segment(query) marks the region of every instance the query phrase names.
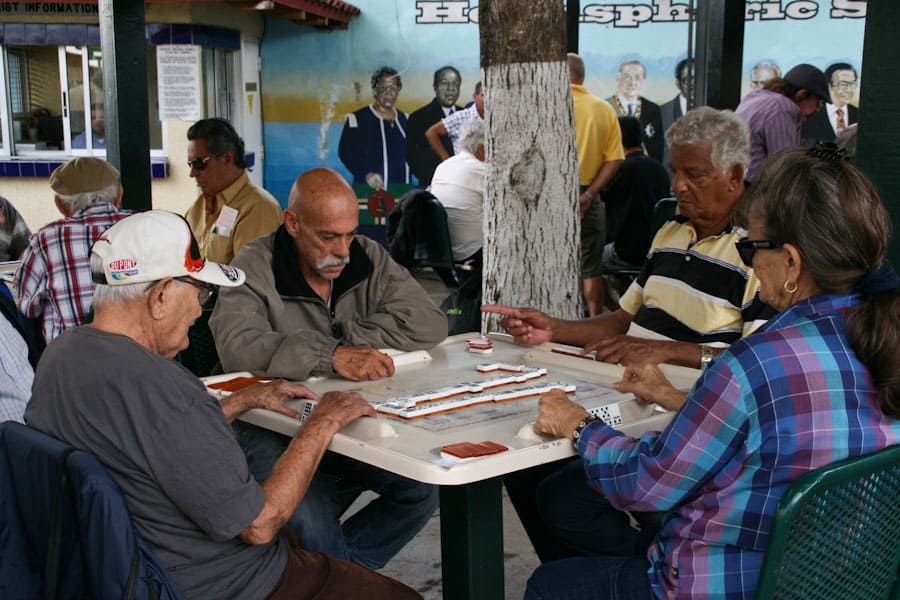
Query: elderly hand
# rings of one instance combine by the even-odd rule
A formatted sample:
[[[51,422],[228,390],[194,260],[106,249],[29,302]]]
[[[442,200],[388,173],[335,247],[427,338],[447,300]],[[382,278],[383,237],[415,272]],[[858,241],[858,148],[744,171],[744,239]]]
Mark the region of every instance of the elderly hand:
[[[375,409],[356,392],[343,392],[333,391],[325,394],[307,419],[306,427],[318,425],[326,427],[333,433],[338,431],[351,422],[363,416],[375,417]]]
[[[539,415],[534,427],[536,433],[571,439],[574,431],[579,422],[589,416],[588,412],[581,406],[569,400],[565,393],[555,388],[541,397],[539,403]]]
[[[320,399],[316,394],[303,385],[282,380],[275,380],[269,383],[261,383],[246,387],[232,394],[227,398],[227,402],[239,408],[240,412],[255,408],[267,409],[294,418],[300,418],[300,413],[284,405],[285,401],[299,398]]]
[[[514,337],[516,343],[522,345],[536,345],[551,341],[553,336],[552,325],[552,319],[544,313],[533,309],[512,307],[504,305],[492,304],[484,304],[481,308],[482,312],[499,314],[506,316],[498,323]]]
[[[683,405],[687,394],[674,388],[656,364],[651,364],[628,366],[625,370],[622,380],[613,384],[614,389],[627,393],[633,393],[638,400],[645,403],[655,403],[664,408],[671,411],[676,411]]]
[[[363,347],[337,346],[332,357],[332,365],[336,373],[345,378],[356,381],[375,380],[385,377],[394,376],[394,363],[390,357],[373,348]]]
[[[626,335],[615,335],[594,342],[584,347],[583,351],[587,353],[594,351],[596,355],[596,360],[609,363],[627,365],[649,363],[654,364],[668,362],[670,357],[666,350],[666,342],[661,340],[653,340],[638,338]]]

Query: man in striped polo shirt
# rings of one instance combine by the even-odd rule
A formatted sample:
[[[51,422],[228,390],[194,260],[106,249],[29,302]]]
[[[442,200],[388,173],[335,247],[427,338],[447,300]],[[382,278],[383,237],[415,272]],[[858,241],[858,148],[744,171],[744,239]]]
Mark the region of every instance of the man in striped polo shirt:
[[[673,125],[666,137],[671,149],[669,162],[679,214],[661,228],[654,239],[642,272],[621,298],[619,309],[592,319],[569,321],[552,318],[540,311],[485,304],[481,310],[506,316],[500,323],[522,344],[532,345],[551,341],[581,346],[587,351],[595,351],[597,360],[614,363],[672,363],[695,368],[705,366],[721,349],[760,326],[774,312],[757,298],[758,280],[739,258],[734,243],[747,234],[733,219],[744,189],[743,179],[749,160],[749,133],[745,123],[732,112],[703,107],[688,113]]]
[[[765,322],[775,311],[758,300],[758,280],[738,256],[735,244],[747,231],[735,224],[735,216],[744,188],[744,177],[749,161],[749,129],[733,112],[703,107],[687,112],[665,135],[670,147],[669,162],[679,215],[661,228],[654,239],[642,271],[623,296],[618,310],[591,319],[568,321],[552,318],[540,311],[485,304],[481,310],[505,315],[500,323],[522,344],[538,344],[551,341],[581,346],[587,351],[595,351],[597,360],[614,363],[671,363],[691,367],[705,367],[719,351]],[[590,516],[573,510],[571,518],[579,525],[602,523],[604,527],[591,527],[592,532],[604,531],[590,540],[595,551],[613,554],[641,553],[648,546],[659,526],[658,514],[635,514],[641,530],[632,529],[626,516],[602,504],[602,498],[585,486],[577,459],[572,465],[552,463],[504,476],[509,496],[542,562],[582,554],[584,546],[575,539],[562,540],[547,528],[537,510],[535,491],[538,483],[553,472],[559,482],[568,477],[573,503],[579,489],[590,496],[584,501],[592,508]]]

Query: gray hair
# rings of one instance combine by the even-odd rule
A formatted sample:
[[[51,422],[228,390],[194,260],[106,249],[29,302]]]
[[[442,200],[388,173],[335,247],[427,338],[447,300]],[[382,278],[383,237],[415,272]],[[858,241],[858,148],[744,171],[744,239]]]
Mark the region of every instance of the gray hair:
[[[699,107],[690,111],[674,123],[666,133],[666,140],[670,147],[677,145],[685,145],[712,142],[711,161],[714,167],[724,173],[736,165],[741,164],[746,172],[750,162],[750,135],[749,128],[743,119],[730,110],[717,110],[710,107]]]
[[[139,300],[145,295],[149,285],[147,282],[135,283],[137,284],[111,286],[106,284],[95,283],[93,290],[93,307],[115,304],[124,304],[133,302]],[[104,271],[101,256],[92,253],[90,257],[90,265],[92,276],[97,273],[102,279]]]
[[[479,146],[485,145],[485,125],[484,120],[480,118],[476,118],[464,124],[461,129],[459,144],[465,150],[474,155],[477,151]]]
[[[119,184],[117,183],[95,191],[68,195],[56,194],[60,201],[70,213],[74,213],[89,207],[115,201],[118,195],[118,190]]]

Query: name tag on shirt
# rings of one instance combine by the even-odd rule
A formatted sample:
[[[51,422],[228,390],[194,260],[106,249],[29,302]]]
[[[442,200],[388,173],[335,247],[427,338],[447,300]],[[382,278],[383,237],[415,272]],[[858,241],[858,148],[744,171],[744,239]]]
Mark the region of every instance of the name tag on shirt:
[[[220,212],[220,214],[212,230],[213,234],[225,236],[230,236],[237,218],[239,214],[238,210],[228,206],[223,206]]]

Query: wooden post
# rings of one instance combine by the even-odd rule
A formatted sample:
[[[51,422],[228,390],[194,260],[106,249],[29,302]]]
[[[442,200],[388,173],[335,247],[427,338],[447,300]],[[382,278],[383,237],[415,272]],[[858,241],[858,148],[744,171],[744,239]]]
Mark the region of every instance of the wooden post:
[[[581,309],[580,282],[580,224],[577,214],[578,176],[573,107],[566,60],[566,7],[556,0],[482,0],[479,7],[481,55],[484,82],[487,141],[484,213],[484,269],[483,302],[531,306],[562,318],[579,318]],[[486,331],[498,329],[496,317],[486,317]]]

